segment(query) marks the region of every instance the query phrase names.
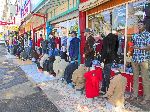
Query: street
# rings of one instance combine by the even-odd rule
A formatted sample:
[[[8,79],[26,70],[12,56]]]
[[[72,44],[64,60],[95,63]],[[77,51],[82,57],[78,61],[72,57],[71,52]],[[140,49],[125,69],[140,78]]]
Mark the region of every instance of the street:
[[[5,55],[7,55],[7,52],[5,48],[1,46],[0,47],[0,57],[1,55],[0,62],[0,112],[57,112],[59,111],[56,106],[52,103],[40,89],[35,86],[34,85],[26,76],[24,72],[21,68],[14,64],[12,59],[7,59]]]

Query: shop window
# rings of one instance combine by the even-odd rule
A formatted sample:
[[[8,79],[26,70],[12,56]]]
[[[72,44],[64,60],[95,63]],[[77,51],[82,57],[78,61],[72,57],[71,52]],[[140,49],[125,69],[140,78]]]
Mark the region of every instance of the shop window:
[[[105,11],[101,13],[95,15],[89,16],[89,21],[91,21],[91,25],[90,25],[92,29],[93,29],[95,34],[103,35],[107,36],[106,35],[107,30],[109,32],[111,32],[111,29],[108,28],[112,27],[109,25],[111,24],[110,19],[111,21],[110,16],[111,12],[109,11]]]
[[[76,17],[75,19],[73,19],[63,22],[61,22],[55,25],[54,28],[56,31],[59,37],[67,36],[67,37],[71,36],[68,34],[72,32],[73,31],[79,32],[78,31],[78,23],[79,25],[78,20]]]

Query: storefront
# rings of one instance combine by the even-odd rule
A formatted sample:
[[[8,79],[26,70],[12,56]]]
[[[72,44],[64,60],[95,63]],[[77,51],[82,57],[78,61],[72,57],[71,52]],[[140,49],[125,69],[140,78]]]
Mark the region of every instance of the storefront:
[[[128,42],[130,41],[133,34],[137,33],[137,31],[138,31],[136,26],[137,22],[144,19],[145,15],[145,8],[148,3],[148,0],[141,0],[143,1],[137,0],[107,0],[106,2],[101,5],[98,6],[91,9],[91,5],[89,5],[85,2],[80,5],[80,14],[86,13],[84,16],[85,18],[81,17],[86,20],[85,25],[86,23],[85,27],[92,28],[95,34],[102,35],[100,36],[104,37],[109,33],[114,33],[118,35],[119,41],[118,55],[120,55],[124,56],[124,60],[123,62],[124,66],[124,70],[126,69],[125,65],[128,65],[131,60],[129,60],[128,53],[129,46],[128,48]],[[84,46],[80,49],[83,50]],[[84,30],[80,32],[82,33]],[[82,22],[81,25],[79,26],[82,26]],[[84,8],[85,6],[86,8],[86,9]]]
[[[47,26],[47,37],[52,32],[55,37],[59,37],[59,39],[64,37],[65,39],[66,37],[66,41],[71,35],[69,34],[73,31],[76,31],[77,33],[77,37],[80,38],[79,31],[79,13],[78,8],[79,4],[79,0],[69,0],[67,1],[62,4],[59,5],[61,6],[57,6],[53,8],[47,10],[48,17]],[[55,13],[56,12],[58,13]],[[80,61],[80,58],[79,59]]]
[[[31,30],[31,35],[33,39],[35,44],[37,43],[38,37],[39,39],[41,33],[44,39],[45,39],[46,25],[46,19],[45,15],[37,14],[33,14],[33,15],[30,20],[32,25],[31,24],[32,32]],[[37,45],[33,45],[35,46]]]
[[[78,24],[79,14],[78,10],[79,0],[68,0],[70,1],[66,1],[64,4],[60,4],[60,6],[54,7],[52,11],[52,9],[48,9],[47,11],[48,15],[47,28],[48,32],[47,30],[47,35],[49,35],[49,34],[52,30],[53,29],[57,29],[58,35],[58,36],[62,37],[60,36],[64,35],[68,37],[69,36],[69,32],[73,31],[74,30],[78,32]],[[56,12],[58,13],[55,13]]]
[[[68,15],[63,17],[60,21],[56,20],[57,21],[52,21],[51,24],[53,28],[52,30],[54,31],[55,30],[58,35],[56,36],[63,37],[64,36],[69,37],[70,36],[69,33],[71,33],[73,31],[79,32],[77,31],[79,30],[78,23],[79,25],[78,18],[79,20],[78,16],[78,12],[77,11],[75,12],[71,13],[73,14],[68,14]],[[71,16],[72,15],[74,16]]]
[[[133,69],[131,65],[131,62],[132,56],[130,52],[129,45],[130,40],[131,42],[131,37],[136,33],[138,32],[137,25],[138,21],[142,20],[146,20],[143,18],[149,19],[149,15],[148,14],[150,7],[150,1],[148,0],[107,0],[104,4],[104,0],[102,4],[95,7],[94,6],[92,7],[90,3],[85,3],[91,1],[89,0],[87,1],[83,1],[83,3],[79,6],[80,14],[80,29],[82,42],[81,45],[81,55],[82,63],[84,63],[84,59],[82,56],[84,52],[84,46],[85,38],[83,35],[83,33],[86,27],[91,28],[93,29],[94,33],[100,35],[104,37],[109,33],[113,33],[117,35],[118,35],[119,44],[118,53],[119,54],[123,56],[123,72],[125,72],[128,82],[127,87],[127,91],[132,91],[133,89]],[[143,91],[142,89],[143,87],[141,82],[142,80],[140,76],[139,81],[139,95],[143,95]],[[101,0],[96,0],[100,3]],[[149,28],[149,25],[146,26]]]

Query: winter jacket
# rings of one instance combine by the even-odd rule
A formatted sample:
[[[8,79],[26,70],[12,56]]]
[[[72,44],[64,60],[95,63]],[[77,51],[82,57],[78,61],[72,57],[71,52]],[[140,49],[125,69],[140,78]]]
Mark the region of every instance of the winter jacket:
[[[69,54],[70,58],[75,59],[77,59],[79,54],[79,47],[80,39],[76,37],[74,38],[70,41],[69,52]]]
[[[89,58],[94,59],[94,51],[93,46],[95,42],[95,39],[91,36],[89,37],[88,38],[85,43],[85,49],[84,50],[85,54],[85,58]]]
[[[61,43],[61,38],[57,37],[55,39],[55,48],[60,49]],[[59,46],[59,47],[58,48],[58,46]]]
[[[48,54],[44,54],[42,58],[40,60],[40,65],[43,69],[43,65],[46,59],[47,61],[49,58]]]
[[[101,62],[104,62],[106,64],[112,63],[117,57],[118,46],[119,44],[117,35],[111,33],[107,35],[103,40],[103,47],[102,51]]]
[[[67,62],[63,59],[62,58],[57,67],[58,69],[58,74],[56,74],[56,77],[62,77],[64,74],[66,68],[69,64],[69,62]],[[63,65],[63,66],[62,67],[62,65]]]
[[[68,84],[72,82],[72,77],[73,73],[77,68],[78,70],[78,63],[76,62],[71,62],[66,68],[64,74],[64,78]]]
[[[41,47],[41,43],[44,39],[41,37],[40,37],[37,42],[37,46],[40,47]]]
[[[96,47],[96,53],[101,53],[102,51],[103,44],[103,40],[100,39],[96,42],[94,43],[97,44]]]
[[[46,40],[45,40],[41,41],[42,50],[43,48],[45,51],[48,47],[48,41]]]
[[[43,67],[44,71],[46,71],[51,73],[55,72],[53,70],[53,64],[55,59],[56,58],[52,57],[48,59],[44,62]]]
[[[53,64],[53,69],[57,76],[58,73],[59,75],[59,64],[61,60],[61,59],[58,55],[57,57],[56,55],[55,60]]]
[[[85,80],[84,75],[86,72],[86,67],[82,66],[79,66],[79,68],[73,72],[72,79],[73,83],[75,84],[75,88],[78,89],[83,89],[85,86]]]
[[[99,96],[99,92],[100,86],[99,88],[100,84],[100,81],[102,81],[102,70],[103,69],[99,68],[98,69],[90,71],[84,74],[84,76],[86,80],[85,89],[86,93],[86,97],[88,98],[92,98],[97,97]]]
[[[55,49],[55,42],[54,38],[49,38],[48,43],[48,49],[51,50]]]
[[[115,75],[114,77],[110,82],[109,88],[106,94],[107,98],[108,96],[108,100],[112,105],[116,106],[120,106],[124,105],[124,100],[125,102],[124,98],[124,94],[127,82],[127,79],[123,76],[120,74],[119,75]],[[119,85],[118,83],[119,81]]]

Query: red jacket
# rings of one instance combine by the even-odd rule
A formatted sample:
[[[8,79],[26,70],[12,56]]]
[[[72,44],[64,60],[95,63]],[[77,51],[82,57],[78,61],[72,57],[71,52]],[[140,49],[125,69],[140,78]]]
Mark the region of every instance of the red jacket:
[[[99,91],[100,81],[102,81],[102,70],[103,69],[99,68],[98,69],[90,71],[84,74],[84,76],[86,80],[85,89],[86,93],[86,97],[89,98],[93,98],[99,96]]]
[[[98,44],[96,47],[96,53],[99,53],[97,52],[101,53],[103,45],[103,40],[99,39],[96,43]]]
[[[41,47],[41,43],[44,39],[43,38],[39,38],[37,42],[37,46],[40,47]]]
[[[56,46],[55,45],[56,49],[58,44],[60,49],[61,44],[61,38],[57,37],[55,39],[55,44]]]

